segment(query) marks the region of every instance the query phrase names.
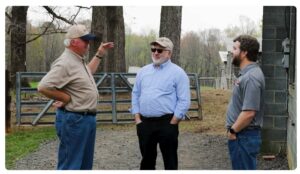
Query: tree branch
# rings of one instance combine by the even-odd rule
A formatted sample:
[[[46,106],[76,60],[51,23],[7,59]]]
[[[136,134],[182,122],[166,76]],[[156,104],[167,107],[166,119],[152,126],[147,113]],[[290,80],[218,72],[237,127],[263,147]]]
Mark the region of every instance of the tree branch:
[[[49,22],[47,26],[45,28],[43,32],[39,34],[35,37],[32,39],[28,40],[25,42],[26,44],[35,40],[44,35],[53,23],[55,18],[53,18],[51,22]]]
[[[10,21],[11,23],[12,21],[12,17],[6,12],[5,11],[5,15]]]
[[[63,17],[56,14],[51,8],[47,6],[43,6],[47,11],[47,12],[53,16],[53,18],[56,18],[61,20],[71,25],[75,24],[74,23],[74,21],[70,21]]]
[[[57,30],[53,31],[49,31],[43,34],[45,35],[58,34],[64,34],[67,32],[65,31],[60,30]],[[37,36],[41,34],[39,33],[34,33],[30,34],[27,35],[31,36]]]
[[[76,22],[74,22],[81,9],[81,7],[79,7],[76,14],[71,16],[71,22],[74,23]]]
[[[79,6],[75,6],[77,7],[85,9],[91,9],[93,7],[89,7]]]
[[[12,16],[11,16],[6,12],[5,11],[5,16],[6,16],[12,24],[13,20],[12,22]],[[9,34],[11,29],[11,23],[8,27],[7,32],[7,34]]]

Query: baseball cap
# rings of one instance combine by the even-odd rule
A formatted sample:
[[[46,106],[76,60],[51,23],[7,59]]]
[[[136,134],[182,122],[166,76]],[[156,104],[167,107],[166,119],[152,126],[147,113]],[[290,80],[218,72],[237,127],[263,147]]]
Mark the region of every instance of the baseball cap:
[[[168,50],[172,51],[173,49],[173,44],[171,40],[169,38],[165,37],[162,37],[158,38],[154,41],[149,44],[152,45],[157,44],[167,49]]]
[[[79,24],[75,25],[72,25],[68,30],[66,35],[65,36],[66,39],[72,39],[79,38],[86,41],[93,40],[97,37],[96,36],[88,32],[87,28],[83,25]]]

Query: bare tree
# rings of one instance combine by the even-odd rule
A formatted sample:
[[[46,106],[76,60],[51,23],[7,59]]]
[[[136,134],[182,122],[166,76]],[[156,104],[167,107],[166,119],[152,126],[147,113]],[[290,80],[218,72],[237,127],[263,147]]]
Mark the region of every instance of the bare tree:
[[[7,7],[5,13],[6,19],[10,21],[7,27],[6,33],[11,35],[5,40],[10,41],[10,51],[8,59],[10,59],[9,67],[11,71],[11,75],[10,73],[13,89],[15,86],[16,76],[16,72],[21,71],[27,71],[26,64],[26,44],[35,41],[43,36],[51,37],[48,35],[60,33],[65,33],[65,27],[61,27],[61,23],[73,24],[81,9],[88,7],[77,6],[78,10],[67,18],[61,15],[55,11],[56,7],[43,6],[43,8],[47,11],[49,15],[53,19],[49,22],[46,22],[41,28],[41,30],[34,30],[40,32],[36,33],[27,33],[26,25],[27,21],[27,14],[28,6],[14,6],[10,7]],[[56,53],[50,49],[51,55],[45,57],[53,59]],[[51,43],[47,46],[57,47],[60,46],[55,43]],[[28,85],[26,81],[24,81],[24,85]],[[48,52],[50,47],[47,47]],[[45,64],[49,65],[49,62]],[[52,40],[54,39],[52,36]]]
[[[59,41],[58,39],[60,34],[52,34],[48,35],[46,34],[42,36],[42,43],[44,50],[44,63],[45,71],[49,71],[50,69],[51,64],[61,53],[64,49],[63,43],[61,39]],[[46,22],[42,25],[46,27],[47,27],[49,31],[56,31],[56,27],[53,23],[49,26],[48,22]],[[44,28],[43,26],[42,28]]]
[[[112,41],[114,42],[114,49],[109,51],[107,56],[102,61],[98,70],[98,71],[111,72],[126,72],[125,51],[125,28],[123,14],[123,7],[119,6],[93,6],[92,21],[92,26],[91,30],[93,34],[95,34],[97,39],[91,43],[90,51],[90,55],[94,55],[101,42]]]
[[[200,51],[202,55],[201,57],[202,61],[201,67],[202,67],[201,71],[201,75],[206,77],[213,76],[218,76],[220,72],[219,71],[220,60],[218,52],[222,49],[221,47],[220,34],[220,30],[216,29],[209,29],[200,32]]]
[[[90,56],[91,58],[93,54],[94,55],[102,41],[107,41],[107,26],[106,11],[106,7],[104,6],[93,6],[92,9],[92,15],[91,32],[96,35],[96,40],[92,41],[90,44],[90,48],[89,55],[92,55]],[[105,66],[104,67],[106,60],[107,62],[107,57],[104,57],[99,66],[97,72],[103,71]]]
[[[11,45],[9,44],[11,44],[10,40],[11,42],[10,35],[10,27],[12,22],[11,13],[11,8],[13,7],[6,7],[5,12],[6,17],[5,20],[5,60],[6,64],[5,65],[5,69],[7,69],[9,73],[11,66]],[[8,74],[9,79],[10,78],[10,74]]]
[[[107,71],[110,72],[124,72],[126,71],[125,52],[125,28],[123,14],[123,7],[119,6],[115,6],[113,7],[107,7],[107,20],[108,24],[107,35],[107,40],[109,41],[113,41],[114,43],[114,49],[108,53],[108,57],[109,57],[106,62]]]
[[[16,84],[16,72],[21,71],[26,72],[26,23],[28,6],[14,6],[13,8],[12,6],[11,17],[11,24],[9,28],[11,36],[11,66],[10,71],[11,69],[10,76],[12,84],[12,88],[14,88]],[[29,85],[24,82],[25,84],[23,85]]]
[[[258,34],[258,28],[259,26],[255,24],[255,22],[248,17],[246,16],[241,16],[239,17],[241,30],[242,34],[246,34],[251,35],[256,37]]]
[[[180,48],[181,28],[181,23],[182,11],[182,7],[180,6],[162,6],[161,11],[160,27],[159,36],[162,37],[166,37],[170,38],[174,45],[174,47],[172,57],[172,61],[177,64],[179,65],[180,53]]]
[[[48,48],[48,47],[43,46],[43,37],[40,37],[34,41],[30,42],[26,44],[26,70],[30,72],[44,72],[45,70],[44,56],[45,52],[44,50]],[[27,24],[27,33],[38,33],[38,32],[40,29],[40,27],[36,27],[32,26],[28,21]]]
[[[256,24],[253,20],[246,16],[239,16],[239,24],[237,25],[232,25],[227,27],[224,31],[229,38],[233,38],[241,34],[246,34],[251,35],[255,37],[259,37],[259,35],[261,35],[260,31],[259,27],[260,28],[259,24]]]
[[[198,70],[201,69],[200,66],[200,43],[200,39],[196,32],[189,32],[185,34],[184,35],[181,41],[180,55],[181,59],[180,58],[180,63],[183,69],[184,69],[188,72],[190,72],[195,73],[195,72],[199,73]]]
[[[48,35],[61,33],[65,33],[65,29],[64,27],[60,27],[60,23],[57,21],[61,21],[63,22],[71,25],[75,24],[75,20],[79,13],[82,8],[87,8],[85,7],[78,6],[78,8],[76,14],[72,15],[71,15],[70,19],[68,19],[59,14],[56,13],[54,9],[56,9],[55,7],[43,6],[43,7],[49,14],[52,19],[50,22],[45,22],[43,26],[41,27],[43,30],[42,29],[40,33],[32,33],[28,35],[32,36],[25,42],[28,43],[34,41],[39,38],[45,35]],[[55,28],[54,26],[54,22],[56,22]]]

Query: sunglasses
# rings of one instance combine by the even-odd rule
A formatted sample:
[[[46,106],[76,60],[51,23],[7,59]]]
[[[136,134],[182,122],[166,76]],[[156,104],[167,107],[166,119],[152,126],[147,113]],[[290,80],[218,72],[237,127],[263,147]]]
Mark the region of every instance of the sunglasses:
[[[151,52],[155,53],[157,51],[159,53],[161,53],[166,50],[162,49],[156,48],[151,48]]]

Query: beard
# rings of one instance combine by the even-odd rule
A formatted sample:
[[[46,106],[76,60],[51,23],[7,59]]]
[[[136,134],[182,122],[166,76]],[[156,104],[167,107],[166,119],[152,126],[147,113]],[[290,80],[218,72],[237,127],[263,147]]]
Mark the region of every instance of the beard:
[[[237,67],[239,67],[241,63],[240,53],[238,56],[233,57],[232,64]]]
[[[152,60],[154,65],[158,65],[157,66],[162,64],[166,62],[169,58],[167,58],[163,57],[159,59],[155,59],[152,55]]]

